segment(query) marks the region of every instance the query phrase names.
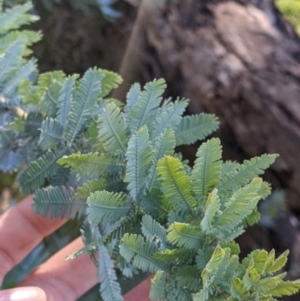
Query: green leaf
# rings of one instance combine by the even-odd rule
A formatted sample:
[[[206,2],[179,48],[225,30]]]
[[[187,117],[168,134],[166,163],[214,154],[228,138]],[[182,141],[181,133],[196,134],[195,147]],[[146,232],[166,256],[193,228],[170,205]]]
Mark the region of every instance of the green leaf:
[[[70,113],[67,124],[65,136],[68,142],[72,143],[77,136],[84,127],[86,127],[94,113],[94,109],[96,108],[98,98],[101,92],[101,81],[103,77],[103,73],[101,70],[93,69],[89,69],[84,75],[75,91],[75,96],[73,101],[72,101]]]
[[[209,233],[213,227],[213,225],[216,215],[217,215],[220,208],[220,200],[219,198],[217,189],[214,189],[208,196],[205,206],[205,210],[203,219],[202,219],[200,224],[203,231],[207,233]]]
[[[56,82],[53,82],[47,90],[43,96],[39,104],[40,106],[40,110],[49,117],[55,117],[57,110],[57,106],[58,100],[60,96],[60,92],[62,88],[61,84]]]
[[[225,204],[225,209],[217,219],[215,225],[217,234],[218,232],[225,237],[233,231],[237,226],[243,222],[248,215],[250,215],[254,208],[256,208],[258,202],[260,198],[257,194],[262,182],[261,178],[255,178],[250,184],[246,186],[235,191],[229,200]],[[228,238],[225,240],[228,241]]]
[[[205,267],[209,261],[213,253],[214,249],[214,248],[209,246],[202,249],[199,249],[197,253],[196,260],[196,266],[199,271],[202,271]]]
[[[232,296],[236,297],[239,300],[243,299],[240,297],[244,297],[244,298],[249,295],[249,293],[245,287],[241,279],[237,278],[234,278],[232,282],[231,291]],[[244,300],[246,300],[245,298]]]
[[[187,116],[183,117],[177,128],[175,132],[176,141],[176,145],[188,145],[194,143],[198,140],[202,140],[206,138],[206,137],[217,129],[219,125],[218,119],[214,115],[210,114],[206,114],[202,113],[197,115]]]
[[[204,287],[204,288],[200,290],[197,294],[192,294],[193,298],[193,301],[205,301],[209,300],[209,289],[208,287]]]
[[[191,293],[199,291],[201,288],[201,281],[200,274],[196,267],[194,266],[186,265],[184,266],[180,266],[176,269],[175,274],[176,279],[179,285],[189,290]]]
[[[131,263],[135,266],[143,271],[149,271],[150,273],[154,273],[161,270],[163,271],[166,270],[167,266],[166,264],[160,263],[156,261],[152,258],[153,253],[154,253],[158,250],[155,244],[148,241],[145,241],[143,237],[139,235],[126,233],[123,237],[120,243],[120,254],[125,258],[127,262]]]
[[[157,116],[153,125],[153,130],[151,130],[151,135],[150,133],[151,141],[153,141],[158,138],[161,134],[165,132],[166,130],[171,129],[175,131],[182,118],[182,114],[183,114],[188,104],[188,101],[184,99],[182,100],[177,99],[175,102],[167,101],[169,102],[164,103],[160,110],[158,115]]]
[[[164,263],[168,263],[173,264],[179,262],[186,263],[186,261],[187,261],[194,256],[194,251],[191,251],[184,248],[177,248],[175,249],[171,249],[173,250],[168,249],[154,253],[152,258],[159,262]]]
[[[82,154],[78,152],[78,153],[63,157],[58,160],[57,163],[71,170],[72,172],[93,177],[105,176],[110,175],[115,175],[124,170],[125,166],[125,162],[120,156],[108,155],[109,154],[95,152],[95,153]]]
[[[252,261],[254,265],[254,267],[259,274],[260,272],[260,274],[264,272],[266,262],[268,258],[268,252],[264,250],[254,250],[249,254],[243,263],[243,265],[245,261],[245,264],[249,266]]]
[[[189,292],[179,285],[177,284],[179,283],[171,278],[169,278],[168,281],[169,286],[167,291],[167,300],[170,301],[179,301],[177,300],[184,301],[192,301],[191,296],[191,295]]]
[[[64,155],[68,150],[65,146],[64,148],[60,148],[53,150],[49,150],[42,156],[37,160],[31,163],[26,170],[21,173],[18,179],[19,180],[21,193],[26,194],[31,193],[35,191],[43,185],[45,178],[50,176],[54,174],[58,168],[56,161]]]
[[[9,47],[14,41],[19,40],[23,41],[25,46],[25,48],[23,54],[26,58],[27,57],[32,54],[32,50],[29,47],[39,41],[40,41],[42,36],[40,31],[25,30],[21,29],[23,30],[16,30],[10,31],[0,37],[0,55],[2,55]]]
[[[127,163],[126,174],[126,181],[129,182],[127,188],[134,202],[138,202],[143,195],[146,185],[146,181],[150,167],[151,169],[153,151],[149,141],[149,136],[147,126],[140,128],[136,134],[131,137],[128,143],[128,148],[126,154]]]
[[[24,44],[19,40],[16,40],[5,53],[4,56],[0,57],[0,89],[2,89],[5,82],[13,76],[17,71],[21,64],[22,53],[24,48]]]
[[[121,193],[114,193],[106,191],[98,191],[91,194],[87,201],[89,206],[87,211],[89,219],[92,224],[98,225],[100,222],[111,223],[118,221],[122,216],[126,215],[131,208],[131,203],[129,198],[125,194]]]
[[[261,277],[257,270],[255,269],[255,265],[253,260],[252,259],[248,267],[249,268],[247,268],[242,280],[244,285],[247,290],[250,290],[251,287],[259,282]]]
[[[172,129],[168,129],[168,130],[164,132],[158,137],[154,143],[153,148],[154,151],[152,159],[152,165],[148,173],[146,184],[148,190],[150,191],[154,188],[158,186],[159,186],[157,172],[156,173],[156,168],[158,161],[162,158],[167,155],[173,155],[175,147],[175,138],[174,133]]]
[[[37,18],[34,16],[26,13],[33,8],[31,3],[25,3],[27,4],[13,6],[15,7],[11,8],[13,9],[7,10],[1,15],[0,16],[0,35],[9,31],[10,30],[17,29],[21,26],[33,22]]]
[[[44,150],[55,147],[58,143],[58,142],[62,140],[64,129],[62,124],[56,120],[54,120],[51,118],[46,118],[43,122],[41,128],[41,133],[40,137],[38,141],[39,146]]]
[[[110,232],[109,233],[91,241],[86,244],[85,247],[79,250],[72,253],[65,258],[65,261],[76,259],[78,257],[84,254],[88,253],[90,254],[96,251],[97,247],[101,244],[105,244],[106,242],[110,242],[115,239],[119,240],[124,234],[126,232],[130,231],[134,226],[134,218],[133,214],[128,214],[127,216],[122,218],[119,222],[114,224]]]
[[[282,279],[280,276],[276,276],[274,277],[270,277],[262,279],[256,284],[255,289],[258,292],[265,294],[268,293],[268,294],[279,285],[282,283]]]
[[[151,300],[156,301],[165,301],[166,299],[166,275],[164,271],[157,271],[154,277],[151,281],[151,287],[149,296]]]
[[[75,81],[76,77],[68,77],[63,84],[58,101],[57,102],[58,109],[57,116],[57,121],[61,124],[64,129],[65,127],[69,116],[72,100],[73,102],[73,94],[75,83]]]
[[[183,166],[180,160],[170,156],[166,156],[159,160],[157,166],[157,172],[160,177],[162,184],[161,188],[165,196],[172,204],[177,212],[181,212],[188,213],[197,206],[197,202],[192,193],[190,180],[189,178],[183,169]]]
[[[172,224],[171,224],[167,231],[168,232],[167,236],[167,240],[174,245],[185,248],[190,249],[196,249],[200,248],[204,241],[204,235],[200,228],[200,227],[189,225],[191,224],[181,223],[176,222]]]
[[[35,213],[43,216],[47,216],[51,218],[65,218],[69,219],[85,217],[86,211],[87,206],[86,202],[81,200],[77,201],[73,201],[72,198],[74,194],[74,190],[70,187],[60,186],[50,186],[43,189],[39,189],[36,191],[34,201],[35,201],[34,206]]]
[[[220,142],[220,140],[216,138],[213,138],[202,144],[198,150],[196,155],[197,157],[191,176],[192,186],[194,192],[197,198],[201,200],[201,199],[206,198],[209,193],[213,190],[218,183],[221,171],[222,165],[221,157],[222,153],[222,148]]]
[[[111,192],[119,192],[124,190],[124,184],[121,178],[117,176],[114,176],[114,178],[110,180],[106,178],[101,178],[96,180],[90,181],[85,182],[83,185],[77,188],[76,193],[74,197],[76,199],[87,199],[90,195],[92,193],[99,191],[105,190]]]
[[[287,258],[288,258],[289,251],[288,250],[284,252],[278,257],[278,258],[274,260],[273,264],[267,269],[266,270],[267,273],[274,273],[279,271],[284,267],[287,262]]]
[[[124,111],[126,114],[131,111],[132,108],[137,102],[141,92],[141,88],[140,84],[136,83],[132,85],[129,91],[126,96],[126,104],[124,110]]]
[[[295,294],[300,291],[300,280],[297,280],[293,281],[286,281],[282,282],[279,284],[273,289],[268,292],[271,295],[275,297],[289,296]]]
[[[220,195],[236,190],[239,187],[248,183],[255,177],[262,174],[276,159],[277,155],[263,155],[260,157],[256,157],[249,160],[245,160],[241,166],[240,164],[236,171],[228,174],[221,178],[220,182],[217,187]]]
[[[261,186],[259,190],[258,189],[258,193],[261,197],[261,199],[266,199],[271,193],[271,185],[267,182],[263,181]]]
[[[144,90],[139,96],[137,101],[132,107],[129,113],[128,112],[129,126],[132,133],[135,133],[137,130],[145,125],[149,128],[152,123],[157,113],[157,111],[162,99],[161,95],[162,95],[166,87],[165,81],[162,79],[158,79],[160,80],[155,80],[145,85]]]
[[[148,241],[153,241],[158,245],[166,246],[166,229],[155,220],[149,215],[144,215],[142,218],[141,226],[142,224],[141,230],[143,234]]]
[[[99,123],[99,140],[103,143],[104,147],[107,152],[121,152],[125,153],[126,152],[128,137],[128,130],[126,122],[123,115],[118,107],[115,104],[111,103],[107,105],[98,119]]]
[[[207,286],[208,282],[208,281],[212,281],[213,278],[219,270],[219,267],[223,260],[225,255],[226,255],[226,250],[221,248],[219,245],[218,245],[213,252],[211,257],[201,274],[202,282],[203,282],[203,286]]]
[[[21,65],[12,78],[9,79],[6,83],[2,93],[4,95],[12,96],[14,94],[18,87],[19,82],[24,79],[29,78],[32,73],[36,71],[36,61],[35,59],[31,59],[26,63],[22,65]]]
[[[106,97],[113,89],[118,87],[122,82],[123,81],[120,75],[117,74],[113,72],[101,69],[101,73],[102,72],[104,76],[101,83],[101,92],[100,97]]]
[[[99,262],[98,277],[100,281],[100,293],[103,301],[123,301],[123,298],[121,294],[121,288],[117,278],[116,272],[114,268],[114,264],[106,247],[100,244],[98,247],[98,260]]]

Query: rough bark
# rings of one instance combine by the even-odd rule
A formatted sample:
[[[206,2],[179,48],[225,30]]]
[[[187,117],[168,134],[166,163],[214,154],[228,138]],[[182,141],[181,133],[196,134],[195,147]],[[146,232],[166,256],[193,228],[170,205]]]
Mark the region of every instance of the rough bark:
[[[225,147],[224,157],[235,159],[255,156],[264,153],[279,153],[280,157],[273,166],[269,178],[277,188],[287,189],[287,200],[290,207],[295,210],[300,211],[300,162],[299,157],[300,141],[300,43],[292,29],[276,10],[271,0],[253,1],[257,7],[249,1],[205,1],[187,0],[161,7],[152,17],[146,33],[149,50],[146,60],[152,58],[150,76],[162,76],[166,78],[172,94],[185,96],[191,99],[189,110],[193,113],[204,111],[212,112],[219,116],[221,121],[220,133]]]
[[[189,113],[207,112],[214,113],[220,118],[221,126],[217,135],[221,137],[224,148],[224,158],[240,160],[266,153],[278,153],[280,156],[267,175],[267,180],[271,181],[273,187],[286,190],[286,200],[290,209],[295,214],[300,214],[300,162],[299,158],[300,144],[300,44],[299,39],[291,27],[276,9],[272,0],[258,0],[230,1],[212,0],[208,1],[186,0],[160,7],[152,16],[145,32],[148,50],[143,56],[149,80],[154,77],[163,77],[167,80],[170,95],[181,95],[190,99]],[[239,241],[245,254],[254,248],[261,247],[269,248],[276,247],[279,252],[286,248],[293,249],[290,264],[295,275],[299,276],[299,234],[289,215],[283,213],[275,222],[273,229],[267,231],[261,228],[250,229]],[[289,300],[299,300],[299,295],[288,299]]]

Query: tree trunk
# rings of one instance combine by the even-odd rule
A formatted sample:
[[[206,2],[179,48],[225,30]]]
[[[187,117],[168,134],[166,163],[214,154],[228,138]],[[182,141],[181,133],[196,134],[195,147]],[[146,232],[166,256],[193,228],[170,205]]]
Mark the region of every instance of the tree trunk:
[[[238,159],[256,156],[265,153],[279,153],[280,157],[272,167],[272,171],[268,176],[276,188],[287,189],[287,200],[290,207],[300,212],[300,161],[298,156],[300,149],[300,41],[289,25],[276,10],[272,0],[218,1],[206,1],[186,0],[160,7],[152,16],[150,24],[146,28],[148,51],[144,57],[145,62],[151,58],[150,65],[148,62],[149,79],[154,76],[166,78],[172,94],[184,96],[191,100],[189,107],[190,114],[204,111],[215,113],[221,120],[220,134],[224,145],[224,158],[229,159]],[[259,3],[257,7],[250,3]]]
[[[184,96],[190,99],[189,113],[209,112],[214,113],[220,118],[221,124],[219,132],[224,149],[224,159],[239,160],[260,155],[264,153],[278,153],[280,156],[267,174],[267,178],[275,188],[286,190],[286,200],[290,209],[299,216],[300,210],[300,41],[291,27],[276,9],[272,0],[234,0],[230,1],[212,0],[208,1],[187,0],[159,7],[155,13],[151,14],[151,19],[145,31],[147,43],[147,51],[143,54],[144,68],[147,72],[146,80],[156,77],[164,77],[167,81],[170,94]],[[258,229],[254,230],[256,234],[260,231],[257,239],[247,249],[259,246],[273,246],[277,244],[284,248],[294,249],[291,265],[299,261],[299,243],[295,243],[298,234],[287,214],[277,219],[273,231],[277,242],[270,242],[270,236]],[[250,240],[254,241],[256,236],[249,233],[240,240],[246,247]],[[294,298],[288,300],[299,300],[299,296]]]

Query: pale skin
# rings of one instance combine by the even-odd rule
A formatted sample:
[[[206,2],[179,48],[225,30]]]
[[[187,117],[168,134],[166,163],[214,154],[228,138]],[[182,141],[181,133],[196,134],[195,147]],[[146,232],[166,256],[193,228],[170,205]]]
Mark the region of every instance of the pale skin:
[[[80,238],[78,238],[58,252],[32,272],[17,288],[0,291],[0,301],[75,301],[98,282],[96,269],[94,265],[87,254],[81,256],[75,260],[64,261],[65,257],[71,253],[82,248],[83,244]],[[23,259],[36,246],[41,242],[43,238],[56,230],[64,224],[67,220],[45,218],[34,214],[32,207],[33,199],[31,195],[17,205],[13,207],[0,216],[0,282],[1,284],[6,273]],[[125,301],[150,301],[148,295],[150,287],[150,280],[147,279],[123,297]]]

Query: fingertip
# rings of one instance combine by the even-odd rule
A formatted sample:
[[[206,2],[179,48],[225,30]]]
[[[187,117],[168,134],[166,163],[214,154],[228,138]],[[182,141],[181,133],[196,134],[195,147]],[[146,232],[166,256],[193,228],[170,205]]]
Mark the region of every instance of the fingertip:
[[[37,287],[24,287],[20,288],[17,288],[0,291],[0,300],[7,301],[47,301],[47,297],[45,292],[41,289]]]

